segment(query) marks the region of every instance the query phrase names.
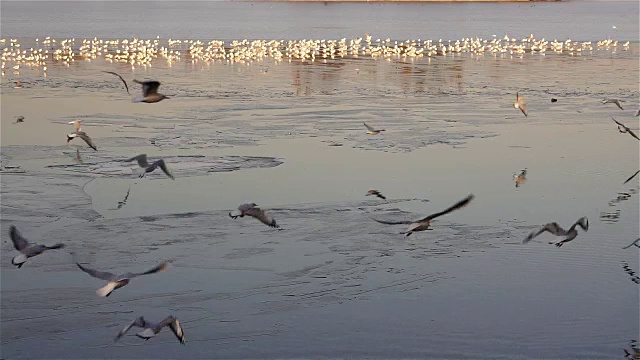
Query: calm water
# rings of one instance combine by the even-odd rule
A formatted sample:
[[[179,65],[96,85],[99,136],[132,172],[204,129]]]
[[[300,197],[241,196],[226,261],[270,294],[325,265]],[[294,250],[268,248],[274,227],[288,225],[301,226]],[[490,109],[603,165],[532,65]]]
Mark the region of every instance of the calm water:
[[[310,62],[198,63],[183,60],[171,66],[160,60],[146,68],[93,60],[49,64],[48,76],[26,66],[2,78],[1,116],[2,174],[0,349],[3,358],[136,358],[357,358],[600,359],[621,358],[639,337],[639,292],[623,264],[640,271],[638,248],[620,249],[639,237],[639,179],[621,184],[639,168],[638,141],[617,131],[611,116],[638,130],[638,43],[625,50],[597,50],[579,55],[471,56],[378,60],[360,58]],[[80,3],[2,2],[2,37],[154,36],[207,39],[356,37],[365,32],[391,38],[486,36],[504,33],[595,40],[608,37],[638,41],[638,4],[634,2],[522,4],[271,4],[186,2]],[[101,270],[142,271],[164,259],[173,261],[168,272],[140,278],[104,299],[94,294],[103,283],[79,271],[72,262],[78,260]],[[181,347],[168,329],[146,342],[130,334],[114,345],[112,340],[119,329],[140,314],[155,322],[171,313],[183,322],[188,345]],[[118,79],[99,71],[118,71],[126,78],[157,78],[170,99],[157,104],[132,104]],[[12,223],[34,243],[64,242],[69,248],[35,257],[19,270],[10,265],[15,253],[6,235]],[[370,219],[414,219],[442,209],[472,192],[476,197],[468,207],[434,221],[433,230],[403,237],[404,226],[383,226]],[[588,216],[591,228],[560,249],[546,243],[555,238],[546,234],[523,246],[520,241],[533,229],[552,220],[566,227],[582,216]],[[138,180],[135,167],[120,160],[144,152],[151,158],[164,157],[176,174],[176,182],[154,173]],[[230,219],[226,213],[245,200],[267,207],[285,230],[272,230],[252,219]],[[69,121],[78,117],[99,147],[96,153],[80,145],[81,164],[76,159],[76,146],[64,143]],[[528,98],[529,117],[511,107],[516,90]],[[527,184],[515,189],[511,175],[526,167],[529,172]],[[362,121],[387,130],[382,136],[366,136]],[[625,110],[599,103],[605,96],[622,99]],[[363,196],[372,187],[389,197],[387,202]],[[14,90],[12,80],[21,79],[25,88]],[[26,122],[12,124],[20,114]]]
[[[401,4],[385,3],[274,3],[200,1],[145,1],[67,2],[51,1],[41,2],[3,1],[0,6],[2,11],[2,37],[92,37],[121,38],[126,37],[190,39],[285,39],[356,38],[367,32],[374,37],[401,39],[413,38],[452,39],[467,37],[480,37],[489,38],[494,34],[501,36],[507,33],[517,38],[528,36],[532,32],[539,38],[585,40],[600,40],[609,37],[621,40],[638,41],[640,4],[636,1],[621,2],[577,1],[529,4],[515,3],[452,3],[430,4],[408,3]]]

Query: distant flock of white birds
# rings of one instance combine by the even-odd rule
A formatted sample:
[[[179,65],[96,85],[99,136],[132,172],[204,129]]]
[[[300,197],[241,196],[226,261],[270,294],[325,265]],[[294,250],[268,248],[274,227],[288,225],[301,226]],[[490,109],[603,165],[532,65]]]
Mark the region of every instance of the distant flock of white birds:
[[[373,40],[369,34],[349,41],[345,38],[338,40],[234,40],[229,42],[214,40],[206,42],[199,40],[149,39],[121,39],[110,40],[97,38],[78,40],[74,38],[59,40],[49,37],[28,41],[36,46],[24,49],[17,39],[0,39],[2,71],[2,76],[6,75],[5,71],[13,71],[18,74],[21,67],[35,68],[46,76],[48,62],[58,62],[67,66],[76,61],[89,61],[100,58],[110,62],[128,63],[132,66],[150,66],[154,60],[161,59],[170,65],[182,60],[197,62],[210,62],[217,61],[245,63],[270,58],[277,61],[307,60],[311,61],[327,59],[364,57],[388,59],[395,57],[427,57],[462,54],[502,56],[506,55],[522,57],[526,54],[544,55],[548,52],[559,54],[577,55],[595,50],[616,50],[619,46],[619,41],[608,39],[595,42],[579,42],[568,39],[564,41],[540,39],[535,39],[533,34],[525,38],[519,40],[506,35],[501,38],[493,34],[492,39],[474,38],[464,38],[457,40],[427,40],[419,39],[400,41],[394,41],[389,38]],[[620,45],[624,51],[629,49],[629,41]]]

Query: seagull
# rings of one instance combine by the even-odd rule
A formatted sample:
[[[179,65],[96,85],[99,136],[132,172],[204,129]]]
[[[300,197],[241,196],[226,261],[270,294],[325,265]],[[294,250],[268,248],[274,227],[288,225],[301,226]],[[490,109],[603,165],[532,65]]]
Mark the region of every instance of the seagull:
[[[640,138],[629,128],[623,124],[619,122],[614,118],[612,116],[612,120],[618,125],[618,129],[620,133],[628,133],[633,137],[640,141]]]
[[[256,218],[264,224],[276,228],[281,227],[278,225],[273,217],[267,214],[254,203],[245,203],[238,206],[237,210],[230,212],[229,216],[234,219],[238,217],[243,217],[246,215]]]
[[[15,82],[14,80],[14,88],[18,89],[23,87],[22,86],[22,85],[20,81],[16,80]]]
[[[157,81],[139,81],[134,79],[134,83],[135,82],[142,85],[143,95],[142,97],[137,97],[132,100],[132,102],[136,102],[155,103],[163,100],[164,99],[168,99],[169,97],[165,95],[157,93],[158,88],[161,84]]]
[[[602,99],[602,104],[605,104],[612,103],[616,105],[622,110],[624,110],[622,106],[621,105],[621,101],[617,99],[604,99],[603,101]]]
[[[23,123],[25,118],[23,117],[25,116],[19,116],[16,118],[16,122],[14,123]]]
[[[167,176],[173,180],[175,180],[175,178],[171,172],[168,168],[164,160],[162,159],[156,161],[151,164],[148,163],[146,154],[140,154],[124,161],[129,162],[136,160],[139,166],[145,170],[141,173],[139,177],[142,178],[145,174],[153,171],[159,167]]]
[[[376,196],[381,199],[386,200],[386,197],[379,192],[379,191],[375,189],[370,189],[365,196],[375,195]]]
[[[526,180],[527,169],[523,169],[520,174],[515,174],[514,173],[513,178],[515,182],[515,187],[517,188],[521,185],[525,183],[527,179]]]
[[[103,72],[114,75],[121,79],[121,80],[125,86],[125,88],[128,94],[130,94],[129,91],[128,86],[123,77],[118,74],[114,72],[108,71],[103,71]]]
[[[436,213],[430,215],[422,219],[413,221],[385,221],[374,219],[373,220],[383,224],[393,225],[404,224],[410,225],[406,233],[406,236],[410,236],[414,232],[428,230],[431,220],[463,207],[467,205],[475,196],[471,194],[464,199],[443,211]]]
[[[557,98],[551,98],[551,102],[554,103],[558,101]]]
[[[370,135],[376,135],[383,131],[385,131],[385,129],[381,129],[377,130],[363,122],[363,124],[368,130],[366,133]]]
[[[636,172],[623,183],[624,184],[628,183],[630,181],[637,176],[640,172],[640,170],[639,170]]]
[[[571,241],[577,237],[578,233],[575,226],[580,226],[583,230],[588,231],[589,225],[587,217],[582,217],[575,222],[569,229],[570,230],[565,230],[559,226],[556,222],[549,223],[537,230],[532,231],[523,241],[523,244],[527,243],[537,236],[547,231],[557,236],[563,236],[566,238],[557,242],[549,242],[550,244],[554,244],[558,247],[560,247],[565,243]]]
[[[128,284],[132,278],[143,275],[151,274],[165,270],[169,267],[168,262],[164,262],[149,270],[141,273],[126,273],[119,275],[107,272],[103,272],[88,268],[85,267],[78,263],[75,264],[83,271],[96,278],[109,281],[104,287],[98,289],[96,292],[99,296],[107,297],[115,290]]]
[[[639,248],[640,248],[640,238],[639,238],[632,243],[627,246],[626,246],[621,249],[626,249],[632,247],[630,246],[635,246]]]
[[[118,341],[123,336],[134,326],[144,329],[143,331],[137,333],[136,336],[147,340],[158,334],[163,328],[168,326],[183,346],[185,343],[185,336],[181,324],[175,317],[170,315],[160,322],[156,324],[148,322],[141,316],[134,320],[120,331],[115,338],[114,342]]]
[[[516,101],[513,105],[514,108],[516,109],[520,109],[525,116],[526,118],[528,115],[528,113],[526,107],[525,108],[526,102],[523,97],[520,97],[518,92],[517,91],[516,97]]]
[[[69,134],[67,134],[67,143],[68,143],[75,138],[78,137],[85,141],[90,147],[96,151],[97,151],[97,148],[90,137],[83,131],[76,131],[76,132]]]
[[[10,228],[10,236],[14,246],[16,250],[21,253],[12,259],[12,264],[20,268],[23,266],[27,259],[33,257],[42,253],[47,250],[59,249],[64,247],[65,245],[61,243],[56,244],[52,246],[30,244],[27,239],[21,236],[21,235],[15,226],[12,225]]]

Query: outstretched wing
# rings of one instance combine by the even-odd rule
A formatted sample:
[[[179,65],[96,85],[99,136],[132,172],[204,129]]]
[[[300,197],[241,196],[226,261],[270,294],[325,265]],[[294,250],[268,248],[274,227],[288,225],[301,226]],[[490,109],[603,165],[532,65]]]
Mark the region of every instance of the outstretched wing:
[[[614,103],[622,110],[624,110],[619,100],[616,99],[612,102]]]
[[[116,336],[114,339],[114,342],[118,341],[121,337],[125,335],[131,328],[135,326],[138,327],[143,328],[146,326],[146,322],[143,317],[138,317],[122,329],[120,331]]]
[[[116,277],[116,275],[112,273],[99,271],[89,268],[85,267],[78,263],[75,264],[80,268],[80,269],[93,277],[108,281],[113,281]]]
[[[60,249],[65,247],[65,244],[59,243],[56,244],[52,246],[45,246],[45,247],[47,250]]]
[[[424,221],[431,220],[463,207],[470,203],[474,196],[475,195],[471,194],[464,199],[455,204],[448,208],[440,212],[432,214],[420,220],[420,221]]]
[[[636,172],[623,183],[624,184],[628,183],[630,181],[637,176],[640,172],[640,170],[639,170]]]
[[[408,225],[414,223],[414,221],[406,220],[408,221],[384,221],[373,218],[371,219],[381,224],[394,225],[404,224]]]
[[[128,86],[125,80],[118,74],[114,72],[108,71],[103,71],[106,73],[114,75],[120,78],[123,83],[125,86],[127,92],[129,95],[129,91]]]
[[[266,225],[270,226],[271,227],[278,228],[279,226],[276,222],[274,218],[266,213],[261,209],[257,207],[252,207],[244,211],[244,214],[253,217],[257,219]]]
[[[145,168],[149,166],[147,159],[147,155],[145,154],[140,154],[138,155],[133,157],[126,160],[124,161],[129,162],[136,160],[139,166],[143,168]]]
[[[79,137],[85,141],[90,147],[96,151],[97,151],[97,147],[96,146],[93,142],[91,138],[84,132],[81,131],[76,133],[78,137]]]
[[[125,274],[125,277],[132,278],[138,276],[144,275],[151,274],[163,271],[167,269],[169,265],[168,262],[164,262],[147,271],[140,273],[129,273]]]
[[[175,179],[172,173],[168,168],[164,160],[162,159],[155,161],[153,165],[155,167],[160,167],[160,168],[167,176],[173,180],[175,180]]]
[[[611,117],[614,122],[619,126],[625,129],[627,129],[627,127],[621,123],[616,120],[615,118]]]
[[[546,231],[547,231],[557,236],[562,236],[566,235],[567,232],[555,222],[551,222],[553,223],[549,223],[542,227],[537,230],[532,231],[523,241],[523,244],[527,243],[533,239],[534,238]]]
[[[521,111],[525,116],[526,117],[528,117],[528,112],[524,103],[523,103],[519,105],[519,108]]]
[[[161,328],[165,326],[168,326],[174,334],[181,344],[185,345],[185,338],[184,334],[183,329],[179,321],[173,316],[169,316],[157,325]]]
[[[640,238],[639,238],[632,243],[627,246],[623,247],[622,249],[626,249],[632,246],[636,246],[636,247],[640,248]]]
[[[14,246],[16,250],[21,251],[21,252],[29,246],[29,244],[28,240],[21,236],[21,235],[15,226],[12,225],[10,229],[10,236]]]
[[[632,136],[638,140],[640,140],[640,139],[631,129],[627,128],[626,127],[627,132]]]
[[[363,122],[363,124],[368,130],[372,132],[377,131],[372,127]]]
[[[142,85],[143,89],[143,95],[144,97],[157,94],[157,90],[160,86],[160,82],[156,81],[144,81],[142,82],[137,80],[133,80],[137,83]]]

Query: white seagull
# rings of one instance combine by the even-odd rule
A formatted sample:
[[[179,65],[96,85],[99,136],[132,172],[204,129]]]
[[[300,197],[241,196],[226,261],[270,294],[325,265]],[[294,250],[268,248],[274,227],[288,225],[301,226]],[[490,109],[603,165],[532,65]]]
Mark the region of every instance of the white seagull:
[[[123,336],[133,327],[138,327],[143,329],[142,331],[137,333],[136,336],[148,340],[156,335],[165,327],[169,327],[179,341],[183,346],[185,343],[185,336],[181,324],[175,317],[170,315],[160,322],[156,324],[148,322],[141,316],[134,320],[120,331],[115,338],[114,342],[118,341]]]
[[[376,135],[380,133],[380,132],[387,131],[384,129],[376,129],[370,126],[363,122],[363,124],[367,129],[369,131],[365,132],[370,135]]]
[[[229,216],[234,219],[238,217],[250,216],[256,218],[264,224],[276,228],[280,228],[276,221],[273,217],[267,214],[254,203],[245,203],[238,206],[237,210],[230,212]]]
[[[520,109],[521,111],[525,116],[526,117],[528,116],[528,112],[525,105],[526,105],[526,100],[525,102],[524,97],[519,96],[519,94],[517,91],[516,96],[516,101],[513,105],[514,108],[516,109]]]
[[[616,105],[622,110],[624,110],[621,104],[621,101],[617,99],[603,99],[602,102],[602,104],[605,104],[612,103]]]
[[[578,233],[575,226],[580,226],[583,230],[588,231],[589,225],[587,217],[582,217],[575,222],[567,231],[561,227],[555,222],[549,223],[537,230],[532,231],[523,241],[523,244],[527,243],[537,236],[547,231],[554,235],[566,237],[562,240],[557,242],[550,241],[549,244],[554,244],[558,247],[560,247],[565,243],[571,241],[577,237]]]
[[[10,236],[13,243],[15,249],[21,253],[12,259],[12,264],[20,268],[23,266],[27,259],[38,255],[42,253],[47,250],[58,249],[62,248],[66,245],[60,243],[50,246],[40,245],[34,244],[30,244],[28,240],[21,236],[21,235],[15,226],[12,225],[10,228]]]
[[[164,262],[149,270],[141,273],[126,273],[119,275],[107,272],[103,272],[85,267],[78,263],[76,264],[80,269],[93,277],[108,281],[106,285],[95,292],[100,296],[107,297],[115,290],[128,284],[132,278],[143,275],[151,274],[163,271],[167,269],[169,265],[168,262]]]

